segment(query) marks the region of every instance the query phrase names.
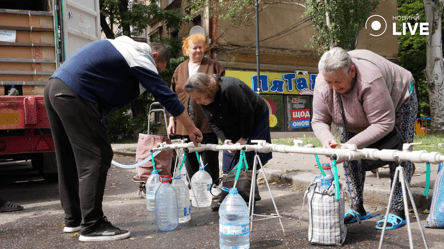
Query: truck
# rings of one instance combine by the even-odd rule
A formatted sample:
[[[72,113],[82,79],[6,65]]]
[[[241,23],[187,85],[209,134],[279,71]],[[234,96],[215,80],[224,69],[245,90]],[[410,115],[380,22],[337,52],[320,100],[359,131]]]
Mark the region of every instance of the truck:
[[[48,181],[57,181],[57,167],[54,144],[44,103],[43,94],[45,86],[53,73],[63,62],[67,58],[78,49],[89,43],[101,39],[99,0],[1,0],[0,5],[0,161],[31,160],[32,167]]]

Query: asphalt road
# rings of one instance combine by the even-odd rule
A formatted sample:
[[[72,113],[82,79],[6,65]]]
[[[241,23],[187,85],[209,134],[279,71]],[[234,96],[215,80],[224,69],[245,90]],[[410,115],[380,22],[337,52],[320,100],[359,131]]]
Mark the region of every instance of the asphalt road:
[[[212,212],[210,208],[191,208],[191,222],[179,225],[174,231],[163,232],[158,229],[155,222],[154,213],[146,211],[145,200],[137,196],[138,185],[131,180],[135,174],[134,170],[123,169],[112,166],[109,172],[103,204],[104,213],[113,224],[121,228],[131,230],[131,239],[111,242],[79,242],[77,233],[69,234],[63,233],[63,213],[58,196],[57,183],[46,183],[33,172],[29,162],[0,163],[0,197],[25,207],[23,211],[11,213],[0,213],[0,248],[163,248],[219,248],[218,219],[218,212]],[[285,231],[284,235],[277,218],[264,220],[255,217],[250,237],[251,248],[326,248],[321,246],[313,246],[307,241],[308,231],[308,214],[306,205],[299,224],[299,217],[301,213],[304,189],[296,189],[290,185],[273,181],[270,186],[280,214]],[[381,232],[373,227],[382,216],[357,224],[348,225],[347,238],[342,248],[378,248]],[[386,232],[383,248],[409,248],[408,232],[406,227]],[[276,214],[266,185],[262,183],[259,187],[262,199],[256,206],[255,214]],[[442,243],[443,230],[425,229],[429,248],[443,248]],[[381,203],[376,199],[368,199],[365,206],[369,212],[385,214],[386,203]],[[425,248],[415,219],[411,213],[413,235],[415,248]],[[133,164],[135,160],[131,157],[117,156],[113,159],[124,164]],[[426,216],[421,214],[422,227],[424,226]]]

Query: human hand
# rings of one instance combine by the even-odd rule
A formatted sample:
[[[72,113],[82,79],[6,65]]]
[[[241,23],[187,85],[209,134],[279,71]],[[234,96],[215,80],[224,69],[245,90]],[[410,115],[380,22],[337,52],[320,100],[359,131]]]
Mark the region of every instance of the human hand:
[[[335,148],[338,144],[335,139],[327,139],[327,140],[323,142],[323,148]]]
[[[175,124],[174,120],[172,121],[171,122],[171,118],[168,126],[167,129],[167,131],[170,136],[174,136],[175,134]]]
[[[236,142],[236,144],[240,144],[243,145],[247,144],[247,141],[240,139]],[[229,150],[228,149],[229,153],[234,154],[235,152],[235,150]]]
[[[193,132],[189,132],[189,137],[190,139],[193,143],[195,147],[197,147],[199,142],[200,143],[203,139],[203,136],[201,132],[198,128],[194,127],[195,128],[191,131]]]

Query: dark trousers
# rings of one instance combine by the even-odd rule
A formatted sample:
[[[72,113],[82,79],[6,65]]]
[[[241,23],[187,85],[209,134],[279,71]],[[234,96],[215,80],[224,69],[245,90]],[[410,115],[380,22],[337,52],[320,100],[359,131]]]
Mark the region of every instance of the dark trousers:
[[[59,181],[59,188],[61,203],[65,213],[65,226],[72,227],[81,225],[81,233],[90,232],[100,225],[98,221],[103,217],[102,204],[108,168],[110,168],[113,153],[109,139],[102,121],[103,112],[99,105],[90,102],[79,96],[63,82],[56,78],[52,78],[45,87],[44,98],[55,146]]]
[[[7,203],[7,201],[1,198],[0,199],[0,207]]]
[[[209,173],[212,178],[213,182],[219,178],[219,151],[204,151],[198,153],[202,158],[203,163],[204,167],[208,162],[208,164],[204,169]],[[188,174],[191,179],[194,174],[198,171],[200,166],[197,159],[195,151],[191,153],[188,153],[185,162],[185,166]],[[218,144],[218,136],[214,133],[203,133],[203,139],[201,144]],[[181,138],[186,138],[189,140],[189,136],[184,136]]]

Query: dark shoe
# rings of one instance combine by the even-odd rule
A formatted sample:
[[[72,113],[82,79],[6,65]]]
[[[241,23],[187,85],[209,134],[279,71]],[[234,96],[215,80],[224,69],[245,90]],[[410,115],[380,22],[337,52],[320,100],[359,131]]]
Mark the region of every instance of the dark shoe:
[[[219,211],[220,205],[220,203],[218,202],[213,202],[211,206],[212,211],[215,212]]]
[[[0,207],[0,212],[13,212],[23,210],[23,207],[19,205],[14,204],[8,201],[4,204],[4,205]]]
[[[101,224],[92,232],[81,234],[79,238],[80,241],[110,241],[124,239],[130,237],[130,232],[126,230],[122,230],[114,226],[108,221],[106,217],[102,217]]]

